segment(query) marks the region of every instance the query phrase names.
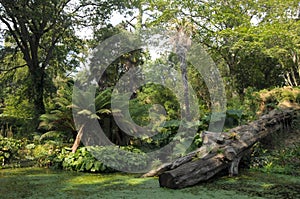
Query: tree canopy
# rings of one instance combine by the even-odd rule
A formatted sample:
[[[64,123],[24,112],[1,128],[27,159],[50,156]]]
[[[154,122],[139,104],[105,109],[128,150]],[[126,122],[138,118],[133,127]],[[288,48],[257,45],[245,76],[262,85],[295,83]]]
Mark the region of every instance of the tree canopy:
[[[39,0],[35,0],[29,1],[25,0],[15,1],[10,1],[2,0],[0,6],[0,20],[4,26],[3,32],[6,42],[2,54],[2,58],[1,75],[5,75],[10,72],[13,72],[23,67],[27,67],[28,91],[28,96],[34,106],[35,119],[45,112],[45,101],[44,97],[47,96],[46,90],[47,86],[52,84],[53,78],[59,75],[65,76],[69,72],[74,71],[79,64],[81,59],[79,54],[84,53],[84,42],[78,35],[79,27],[96,27],[105,24],[110,15],[117,6],[117,2],[109,1],[80,1],[64,0],[60,1],[54,0],[45,1]],[[7,61],[8,57],[10,57],[10,61]]]
[[[211,0],[203,1],[187,0],[183,1],[161,0],[102,1],[98,0],[20,0],[14,1],[0,0],[0,13],[1,33],[5,43],[0,50],[0,115],[6,123],[13,124],[7,121],[7,117],[22,118],[33,123],[34,128],[38,128],[41,119],[44,126],[60,120],[48,120],[57,116],[73,120],[65,114],[70,114],[71,96],[64,96],[71,93],[72,77],[77,74],[77,70],[81,64],[87,61],[95,65],[99,64],[99,55],[110,52],[95,52],[90,60],[85,57],[93,48],[106,39],[121,32],[133,32],[137,33],[152,27],[163,27],[171,31],[177,30],[178,35],[184,34],[188,41],[196,42],[203,45],[221,72],[228,98],[232,99],[237,95],[242,101],[249,90],[253,91],[286,85],[294,87],[299,86],[300,82],[299,20],[300,10],[299,2],[292,0],[265,0],[261,1],[249,0],[242,1],[232,0]],[[147,49],[137,49],[118,58],[107,68],[97,82],[97,95],[111,96],[110,92],[122,76],[133,68],[150,71],[155,74],[163,76],[169,72],[158,68],[159,64],[166,64],[180,73],[184,83],[182,93],[187,97],[189,92],[186,82],[191,82],[199,98],[199,108],[204,112],[203,117],[209,117],[211,105],[209,93],[201,74],[197,73],[190,63],[185,63],[185,53],[178,50],[174,53],[167,53],[156,57]],[[131,111],[134,119],[142,124],[148,124],[151,120],[147,114],[149,106],[157,103],[162,104],[169,115],[166,120],[177,122],[179,104],[169,90],[154,84],[148,84],[143,87],[137,88],[131,98],[131,105],[138,107]],[[98,113],[99,122],[106,127],[108,135],[117,142],[128,145],[128,137],[117,127],[109,111],[104,113]],[[75,137],[74,125],[60,125]],[[177,129],[173,126],[164,129],[165,137],[172,137],[172,130]],[[102,110],[110,110],[110,105],[107,100],[103,106],[99,105]],[[120,23],[114,24],[111,20],[116,17],[123,18]],[[185,98],[186,111],[190,113],[188,98]],[[99,71],[87,70],[85,74],[92,73],[97,75]],[[177,45],[181,42],[179,37],[173,39]],[[65,101],[60,103],[59,97],[63,94]],[[59,131],[60,124],[54,129]],[[46,129],[37,129],[42,132]],[[58,84],[58,79],[62,79]]]

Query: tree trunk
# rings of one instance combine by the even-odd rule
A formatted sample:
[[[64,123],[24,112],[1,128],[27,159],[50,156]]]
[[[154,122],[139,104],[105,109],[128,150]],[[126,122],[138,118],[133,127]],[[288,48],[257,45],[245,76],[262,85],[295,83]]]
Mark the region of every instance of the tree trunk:
[[[35,107],[35,111],[37,119],[40,115],[45,113],[44,96],[44,79],[45,73],[44,75],[44,70],[38,67],[32,70],[31,71],[32,90],[32,91],[34,107]]]
[[[78,132],[75,140],[72,147],[72,153],[75,153],[77,149],[80,145],[83,134],[84,128],[85,125],[82,125],[79,130]]]
[[[177,29],[177,33],[175,37],[175,41],[176,53],[179,58],[181,74],[182,81],[183,85],[183,89],[184,93],[183,92],[184,106],[184,116],[188,122],[189,121],[191,120],[190,108],[189,95],[188,79],[187,74],[187,63],[186,59],[187,53],[189,49],[191,46],[191,40],[185,29],[186,27],[181,26]]]
[[[41,67],[37,57],[37,52],[32,52],[32,54],[36,54],[35,56],[29,57],[25,57],[25,59],[29,68],[31,89],[30,92],[31,92],[32,100],[34,106],[34,110],[33,125],[34,125],[36,129],[38,129],[39,123],[39,117],[43,114],[45,113],[44,96],[44,87],[45,69]]]
[[[181,74],[183,83],[184,90],[184,94],[185,112],[185,116],[188,122],[191,118],[190,113],[189,93],[188,82],[187,75],[187,71],[186,54],[183,52],[181,52],[179,57],[180,61]]]
[[[273,110],[268,114],[263,116],[258,120],[246,125],[240,126],[232,129],[228,132],[224,133],[204,132],[202,133],[203,139],[203,146],[197,150],[180,158],[173,162],[163,165],[159,169],[151,171],[143,176],[145,177],[150,176],[159,175],[159,180],[160,186],[174,189],[188,187],[207,180],[211,178],[221,171],[227,168],[230,176],[238,174],[238,167],[241,159],[255,143],[259,141],[266,136],[279,131],[287,130],[291,125],[292,121],[299,112],[299,110],[292,110]]]

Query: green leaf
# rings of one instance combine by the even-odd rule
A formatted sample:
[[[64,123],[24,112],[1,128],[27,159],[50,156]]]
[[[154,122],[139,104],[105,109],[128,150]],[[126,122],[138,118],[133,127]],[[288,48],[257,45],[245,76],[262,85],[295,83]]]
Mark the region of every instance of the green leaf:
[[[85,168],[88,172],[93,166],[94,162],[92,161],[90,161],[85,164]]]
[[[92,112],[89,110],[85,109],[83,110],[82,110],[78,112],[77,113],[77,114],[82,115],[92,115]]]
[[[100,171],[104,172],[107,168],[104,164],[101,164]]]
[[[4,153],[4,157],[8,159],[11,155],[9,154],[11,153]]]

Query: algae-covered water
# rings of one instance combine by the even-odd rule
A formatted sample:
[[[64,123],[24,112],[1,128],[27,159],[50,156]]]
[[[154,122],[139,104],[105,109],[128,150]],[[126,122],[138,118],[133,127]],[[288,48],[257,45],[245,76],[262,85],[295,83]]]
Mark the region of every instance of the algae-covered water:
[[[6,169],[0,170],[0,198],[6,199],[31,198],[88,198],[111,198],[148,199],[161,199],[170,198],[174,199],[213,198],[221,199],[271,198],[273,199],[278,198],[282,199],[295,198],[300,198],[300,177],[262,173],[251,171],[243,171],[240,176],[232,178],[226,177],[222,177],[206,183],[203,183],[193,187],[177,190],[173,190],[159,187],[158,178],[139,178],[139,175],[117,173],[111,174],[95,174],[61,171],[38,168],[23,168],[21,169]]]

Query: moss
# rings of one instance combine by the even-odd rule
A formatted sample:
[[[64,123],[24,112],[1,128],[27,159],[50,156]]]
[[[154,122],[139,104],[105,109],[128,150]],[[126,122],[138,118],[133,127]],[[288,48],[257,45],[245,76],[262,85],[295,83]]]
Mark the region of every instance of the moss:
[[[259,113],[263,113],[267,111],[275,108],[281,104],[285,102],[293,103],[292,106],[296,106],[297,102],[299,106],[300,100],[300,89],[296,87],[292,88],[293,87],[284,87],[282,88],[275,88],[271,90],[263,90],[258,92],[260,104],[261,104],[259,109],[260,109]]]
[[[237,198],[242,199],[253,198],[299,198],[300,179],[292,176],[267,174],[259,172],[250,171],[243,171],[241,175],[234,178],[224,177],[200,184],[196,186],[178,190],[172,190],[164,188],[159,188],[158,178],[139,178],[139,174],[124,174],[120,173],[110,174],[91,174],[74,172],[58,171],[36,168],[10,169],[0,170],[0,188],[1,196],[5,196],[5,198],[105,198],[145,198],[149,198],[153,199],[158,198],[187,198],[191,199],[208,198]]]

